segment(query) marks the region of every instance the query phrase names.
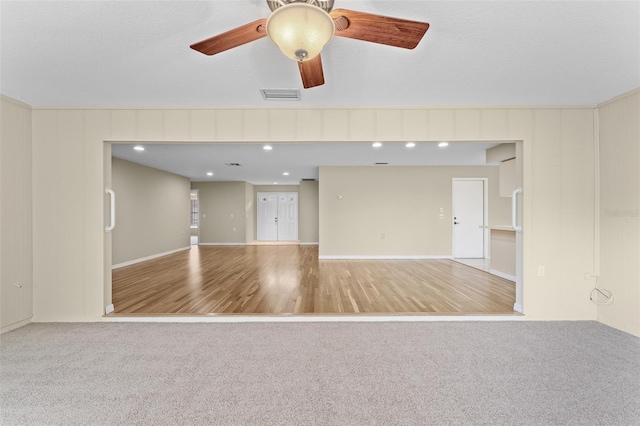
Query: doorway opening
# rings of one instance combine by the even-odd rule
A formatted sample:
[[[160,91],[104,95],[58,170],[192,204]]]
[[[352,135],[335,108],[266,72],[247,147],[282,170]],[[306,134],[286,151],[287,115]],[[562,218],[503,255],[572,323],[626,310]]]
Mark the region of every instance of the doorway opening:
[[[198,199],[199,189],[191,189],[190,194],[190,231],[191,229],[190,238],[190,242],[191,246],[199,244],[199,197]]]
[[[238,198],[235,202],[240,206],[239,212],[227,212],[223,211],[219,216],[213,214],[211,208],[204,205],[204,197],[205,193],[189,193],[189,202],[191,207],[190,216],[198,215],[199,221],[195,232],[191,227],[188,228],[196,234],[197,240],[189,238],[187,244],[189,247],[191,242],[196,242],[201,245],[194,248],[199,252],[197,257],[191,256],[188,261],[183,262],[188,270],[192,272],[196,270],[204,270],[202,262],[206,258],[215,263],[223,253],[219,250],[222,245],[237,246],[245,246],[249,247],[254,239],[258,241],[295,241],[299,239],[298,230],[297,218],[298,212],[298,201],[296,193],[290,193],[288,188],[282,188],[284,192],[262,192],[258,193],[259,190],[265,190],[275,189],[275,183],[269,187],[263,183],[259,189],[257,184],[254,188],[249,182],[236,182],[239,196],[235,198],[235,195],[229,193],[221,197],[226,205],[230,200]],[[202,247],[203,241],[202,239],[204,234],[201,235],[200,222],[206,213],[207,215],[206,220],[220,224],[229,231],[231,242],[225,243],[218,240],[209,245],[218,247],[210,248],[212,252],[216,250],[216,255],[212,257],[208,256],[206,252],[210,247]],[[246,259],[251,262],[258,261],[261,259],[271,259],[271,253],[263,252],[261,247],[247,249],[243,247],[244,253],[235,252],[234,256],[241,256],[239,257],[232,257],[227,267],[223,270],[219,270],[221,276],[233,277],[237,276],[243,279],[249,276],[247,273],[237,269],[234,265],[239,258]],[[389,259],[395,261],[405,259],[401,257],[389,258],[381,256],[360,256],[360,258],[351,256],[353,257],[337,257],[333,259],[348,262],[340,267],[342,271],[349,271],[349,278],[355,277],[354,283],[359,282],[358,271],[363,272],[356,266],[361,261],[372,261],[371,267],[376,266],[383,266],[382,264]],[[371,301],[368,294],[362,296],[360,300],[356,297],[354,292],[358,287],[351,288],[348,282],[344,281],[347,287],[337,290],[340,295],[346,297],[343,301],[335,302],[332,298],[332,302],[338,303],[331,309],[335,309],[335,313],[339,313],[358,312],[356,308],[361,309],[363,300]],[[295,279],[299,276],[301,268],[289,271],[273,270],[274,263],[265,263],[263,267],[257,270],[264,273],[268,273],[269,279],[276,291],[278,286],[287,283],[287,289],[293,288]],[[260,229],[262,220],[259,218],[261,210],[259,206],[262,198],[266,196],[273,198],[277,207],[276,214],[272,217],[278,221],[273,221],[277,226],[271,228],[275,228],[275,234],[264,235],[265,232],[273,232],[274,230],[268,231],[264,229]],[[320,256],[320,263],[324,262],[324,266],[314,263],[308,265],[309,276],[316,276],[330,275],[328,272],[335,274],[332,279],[332,282],[341,282],[345,279],[340,274],[340,270],[333,270],[336,268],[330,265],[338,263],[330,260],[326,262]],[[417,260],[423,260],[451,262],[451,257],[473,256],[476,255],[462,254],[452,249],[461,246],[452,241],[452,234],[449,230],[445,230],[444,237],[449,241],[445,244],[451,244],[450,248],[452,256],[446,259],[443,257],[426,255],[422,257],[416,256],[410,259]],[[517,279],[515,287],[516,290],[515,303],[511,302],[513,306],[517,306],[520,308],[515,310],[521,312],[522,294],[522,282],[521,278],[522,264],[522,250],[520,249],[518,255],[518,266]],[[330,195],[324,198],[326,202],[325,207],[329,203],[333,203],[331,208],[336,209],[341,208],[356,197],[341,196],[342,192]],[[304,259],[305,261],[312,260],[318,261],[317,248],[316,251],[310,250],[289,253],[287,262],[287,266],[289,266],[290,261]],[[449,301],[440,305],[436,302],[430,303],[430,307],[419,309],[433,309],[434,312],[449,312]],[[260,295],[263,304],[269,301],[274,301],[278,307],[284,306],[284,301],[280,301],[271,294]],[[392,239],[396,235],[384,233],[380,234],[378,231],[377,236],[382,235],[382,242],[374,242],[370,245],[378,244],[380,245],[393,243]],[[486,257],[488,252],[486,247],[489,239],[483,236],[481,244],[482,250],[480,257]],[[206,283],[206,278],[198,279],[194,281],[188,278],[190,285],[195,288]],[[345,229],[343,236],[353,235],[354,238],[366,237],[366,235],[361,233],[349,233],[350,229]],[[400,312],[415,313],[424,313],[417,308],[413,311],[411,307],[404,307]],[[284,211],[291,214],[283,215],[280,211],[278,205],[283,197],[285,202]],[[299,308],[311,302],[306,302],[303,294],[296,306]],[[391,276],[401,275],[405,273],[406,268],[400,268],[395,272],[391,273]],[[329,241],[316,238],[307,240],[313,245],[312,241],[316,241],[315,245],[318,245],[317,241],[323,244]],[[189,310],[190,309],[187,305],[180,313],[189,314],[189,313],[198,314],[202,312],[195,313]],[[449,210],[449,206],[455,206],[451,200],[443,204],[438,204],[445,206],[445,210]],[[484,193],[483,197],[486,197],[488,184],[484,181],[482,185]],[[414,293],[408,300],[419,300],[419,293]],[[458,178],[459,182],[468,181],[478,181],[478,179],[462,178]],[[487,216],[486,211],[481,221],[482,226],[486,226]],[[518,159],[518,173],[521,173],[522,167],[522,159]],[[247,288],[246,297],[258,294]],[[386,199],[380,197],[378,192],[376,192],[377,205],[379,206],[380,201]],[[318,208],[316,205],[315,210],[315,215],[322,214],[322,207]],[[287,218],[292,219],[296,219],[289,225],[284,225]],[[111,249],[110,241],[105,239],[105,248]],[[365,224],[366,215],[360,215],[361,222]],[[451,196],[453,196],[451,188],[446,188],[446,192]],[[289,201],[294,203],[290,205],[296,207],[289,209],[286,205]],[[187,300],[192,296],[183,295],[180,300]],[[519,236],[517,244],[521,247],[523,240]],[[391,292],[397,291],[398,287],[394,285],[390,289]],[[243,301],[243,309],[249,302],[249,298]],[[517,222],[522,223],[522,217],[519,213]],[[459,271],[451,274],[454,278],[459,275]],[[522,151],[521,143],[516,143],[519,145],[518,149],[521,154]],[[440,192],[447,186],[440,184]],[[238,247],[230,247],[228,251],[234,251]],[[347,303],[354,309],[352,310],[346,309]],[[291,313],[309,313],[306,311],[296,311]],[[237,294],[236,290],[227,289],[233,294]],[[295,200],[290,198],[289,194],[296,195]],[[111,179],[110,171],[104,175]],[[449,175],[448,180],[453,186],[453,181]],[[436,254],[446,254],[444,249]],[[517,203],[522,204],[522,199],[521,195]],[[452,213],[453,209],[450,211],[446,211],[446,216]],[[249,264],[245,264],[245,271],[250,267]],[[439,269],[445,264],[440,262],[441,264],[437,266]],[[482,207],[486,208],[487,204],[485,200]],[[367,193],[359,191],[358,196]],[[111,272],[109,272],[109,280],[111,285]],[[471,279],[471,281],[477,281],[477,276]],[[116,312],[120,311],[118,305],[116,304]],[[110,292],[113,297],[113,291],[109,285]],[[393,191],[393,185],[389,185],[390,190]],[[198,201],[197,206],[193,205],[195,200]],[[280,248],[282,256],[284,253],[284,249]],[[374,300],[371,306],[377,306]],[[228,182],[230,186],[236,185],[231,182]],[[260,312],[256,311],[255,313],[270,313],[268,312]],[[329,313],[332,311],[321,311],[324,313]],[[458,213],[456,212],[455,218],[458,219]],[[370,275],[366,270],[364,275]],[[247,310],[242,313],[252,313]],[[207,302],[199,303],[204,306]],[[190,226],[195,224],[191,220]],[[326,227],[332,223],[325,223]],[[313,294],[314,292],[309,291],[308,294]],[[285,175],[281,171],[279,175]],[[467,176],[473,176],[473,174],[467,174]],[[396,190],[401,186],[395,186]],[[481,233],[487,233],[483,229]],[[231,311],[223,311],[230,313],[234,313]],[[430,206],[427,202],[423,204]],[[377,312],[375,311],[364,311],[366,312]],[[414,237],[419,238],[415,233]],[[288,313],[283,310],[281,313]],[[494,185],[493,180],[490,185]],[[252,250],[257,250],[254,252],[249,252]],[[164,252],[163,256],[169,252]],[[314,288],[312,284],[309,288]],[[455,305],[455,301],[450,302]],[[261,310],[263,305],[259,305]],[[451,219],[449,216],[445,219]],[[239,227],[236,222],[240,223]],[[237,166],[234,170],[238,170]],[[395,221],[392,225],[396,225]],[[306,211],[309,208],[305,207]],[[376,224],[371,224],[372,227]],[[193,253],[193,248],[190,249]],[[367,308],[370,309],[377,309],[375,308]],[[395,191],[401,193],[405,192]],[[407,302],[409,306],[411,303]],[[303,182],[305,179],[301,179]],[[349,260],[355,260],[352,262]],[[395,262],[389,262],[390,264]],[[380,278],[382,275],[378,275]],[[319,182],[314,183],[319,184]]]

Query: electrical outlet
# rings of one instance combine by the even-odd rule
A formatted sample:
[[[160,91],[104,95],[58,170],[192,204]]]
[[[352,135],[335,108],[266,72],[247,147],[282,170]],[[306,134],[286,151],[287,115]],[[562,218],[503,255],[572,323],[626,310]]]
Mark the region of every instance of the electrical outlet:
[[[545,274],[545,267],[543,266],[539,266],[538,271],[538,276],[544,276]]]

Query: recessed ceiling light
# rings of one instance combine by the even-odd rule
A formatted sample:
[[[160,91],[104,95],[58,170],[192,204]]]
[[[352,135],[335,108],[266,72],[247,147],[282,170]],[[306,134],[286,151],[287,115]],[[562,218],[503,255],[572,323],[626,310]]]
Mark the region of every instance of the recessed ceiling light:
[[[273,182],[274,185],[277,185],[279,183],[277,182]]]
[[[207,172],[207,174],[206,172],[207,176],[213,176],[213,172]]]
[[[134,146],[134,148],[133,149],[137,151],[143,151],[146,149],[142,146],[137,145],[139,146]]]
[[[264,145],[266,146],[263,146],[263,149],[268,151],[273,149],[272,146],[268,145]]]
[[[377,148],[381,147],[382,145],[382,143],[378,142],[374,142],[372,145],[372,147]]]
[[[289,176],[289,172],[283,172],[284,177],[285,176]]]
[[[437,145],[440,147],[447,147],[449,145],[448,142],[441,142]]]
[[[409,142],[404,145],[408,148],[412,148],[415,147],[415,143],[413,142]]]

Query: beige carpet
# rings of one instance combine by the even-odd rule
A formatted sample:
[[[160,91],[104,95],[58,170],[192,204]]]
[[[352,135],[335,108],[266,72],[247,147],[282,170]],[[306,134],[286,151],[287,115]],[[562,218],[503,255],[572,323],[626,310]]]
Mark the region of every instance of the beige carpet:
[[[640,339],[593,322],[418,322],[414,323],[256,323],[234,324],[100,323],[77,324],[35,324],[1,335],[0,405],[2,425],[436,425],[444,424],[527,425],[640,425]]]

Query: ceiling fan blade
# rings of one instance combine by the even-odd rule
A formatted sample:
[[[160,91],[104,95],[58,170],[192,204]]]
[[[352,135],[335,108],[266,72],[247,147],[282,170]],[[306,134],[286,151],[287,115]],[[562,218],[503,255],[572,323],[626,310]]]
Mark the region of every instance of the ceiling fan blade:
[[[266,19],[260,19],[215,36],[209,38],[193,44],[189,47],[206,55],[213,55],[250,42],[257,40],[266,36]]]
[[[298,65],[300,72],[302,78],[303,86],[306,89],[322,85],[324,84],[324,79],[322,63],[321,59],[321,55],[317,55],[316,57],[310,60],[306,61],[298,62]]]
[[[343,9],[335,9],[330,14],[336,23],[336,30],[335,35],[345,37],[376,43],[409,49],[415,48],[425,34],[429,27],[428,23],[419,22]]]

